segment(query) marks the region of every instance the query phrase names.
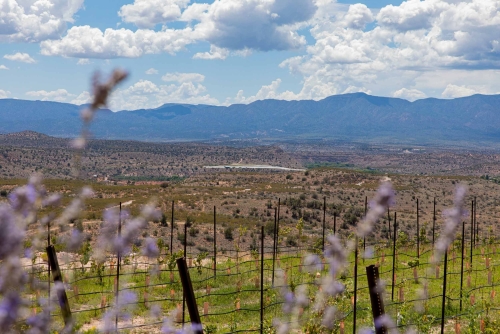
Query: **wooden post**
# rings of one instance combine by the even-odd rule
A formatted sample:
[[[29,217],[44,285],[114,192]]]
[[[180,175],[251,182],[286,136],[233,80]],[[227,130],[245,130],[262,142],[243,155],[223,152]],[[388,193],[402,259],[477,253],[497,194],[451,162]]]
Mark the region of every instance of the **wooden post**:
[[[61,285],[61,288],[56,289],[59,305],[61,309],[65,325],[68,326],[72,321],[72,316],[67,296],[64,287],[63,283],[60,269],[54,246],[52,244],[46,248],[47,256],[52,270],[54,282],[57,285]]]
[[[171,212],[171,225],[170,242],[170,255],[174,254],[173,253],[173,245],[174,221],[174,202],[172,199]]]
[[[73,285],[73,292],[76,303],[77,302],[79,301],[79,292],[78,287],[77,285]]]
[[[379,317],[385,314],[383,300],[378,287],[379,283],[379,274],[378,267],[371,265],[366,268],[367,278],[371,304],[372,312],[375,328],[375,334],[384,334],[387,332],[387,328],[384,326],[380,326],[377,320]]]
[[[325,236],[326,218],[326,196],[324,197],[323,210],[323,218],[322,235],[322,250],[324,253],[325,247]]]
[[[273,240],[273,250],[272,269],[272,286],[274,287],[275,267],[276,254],[277,238],[277,209],[275,206],[274,221]]]
[[[393,241],[393,254],[392,273],[392,301],[394,301],[394,290],[396,278],[395,270],[396,254],[396,239],[397,225],[396,221],[397,215],[396,217],[396,212],[394,212],[394,223],[393,228],[394,232]]]
[[[213,217],[214,225],[214,237],[213,235],[214,241],[213,247],[214,251],[214,257],[213,270],[214,278],[216,278],[217,268],[217,246],[216,248],[217,240],[216,242],[217,237],[216,218],[216,206],[214,206],[214,219]]]
[[[201,329],[201,322],[192,285],[188,269],[186,263],[185,256],[176,260],[183,288],[183,294],[187,304],[190,317],[192,325],[200,326],[200,328],[195,328],[194,331],[195,334],[203,334],[203,330]]]
[[[264,324],[264,226],[261,226],[261,266],[260,271],[261,269],[260,277],[261,275],[260,284],[260,333],[263,334]]]
[[[416,240],[417,242],[417,258],[421,257],[420,256],[420,238],[419,217],[419,200],[417,197],[417,222],[416,220],[417,226]]]
[[[460,286],[460,311],[462,311],[463,288],[463,283],[464,265],[464,261],[465,253],[464,255],[465,247],[464,243],[465,239],[465,235],[464,237],[465,231],[465,221],[463,221],[462,224],[462,229],[461,248],[461,267]]]
[[[447,275],[448,250],[446,250],[444,256],[444,266],[443,285],[442,300],[441,321],[441,334],[444,334],[445,313],[446,295]]]
[[[354,297],[353,304],[353,334],[356,334],[356,330],[357,312],[357,284],[358,264],[358,238],[356,235],[355,240],[355,244],[354,275],[354,294],[353,299]]]
[[[209,304],[208,302],[204,302],[203,313],[204,316],[208,315]]]
[[[434,247],[435,239],[435,232],[436,214],[436,199],[434,196],[433,205],[433,218],[432,235],[432,243]]]

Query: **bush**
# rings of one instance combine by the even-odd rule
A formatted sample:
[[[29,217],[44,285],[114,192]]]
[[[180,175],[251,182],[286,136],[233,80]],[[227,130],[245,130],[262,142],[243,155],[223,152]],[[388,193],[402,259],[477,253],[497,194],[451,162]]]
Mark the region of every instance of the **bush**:
[[[224,235],[227,240],[233,240],[233,229],[230,227],[229,227],[224,230]]]
[[[188,228],[192,226],[195,221],[193,217],[189,216],[187,216],[186,220],[186,224]]]
[[[275,229],[274,222],[267,222],[264,228],[265,234],[269,235],[270,236],[274,235]]]
[[[292,235],[287,237],[286,244],[287,246],[296,247],[298,244],[298,236],[296,235]]]
[[[345,213],[343,218],[346,223],[354,226],[359,220],[362,216],[364,212],[360,208],[350,207],[346,213]]]
[[[167,219],[165,214],[162,214],[161,220],[160,222],[162,227],[166,227],[168,226]]]
[[[190,227],[189,230],[189,235],[192,237],[196,237],[199,232],[199,229],[198,229],[194,227]]]

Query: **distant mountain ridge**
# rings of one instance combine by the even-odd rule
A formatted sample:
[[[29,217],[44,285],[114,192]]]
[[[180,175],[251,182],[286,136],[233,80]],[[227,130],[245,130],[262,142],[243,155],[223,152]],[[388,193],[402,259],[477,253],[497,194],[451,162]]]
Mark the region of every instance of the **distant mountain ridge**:
[[[245,105],[217,106],[178,104],[167,104],[157,108],[115,112],[105,110],[100,112],[92,126],[91,130],[95,138],[154,141],[171,141],[233,139],[258,139],[270,141],[292,139],[340,139],[366,141],[411,143],[462,142],[494,144],[500,141],[500,95],[478,95],[448,100],[430,98],[410,102],[403,99],[373,96],[362,93],[330,96],[320,101],[306,100],[297,101],[261,100]],[[4,99],[0,101],[0,133],[9,133],[30,130],[57,137],[76,137],[81,129],[79,114],[81,107],[65,103]]]

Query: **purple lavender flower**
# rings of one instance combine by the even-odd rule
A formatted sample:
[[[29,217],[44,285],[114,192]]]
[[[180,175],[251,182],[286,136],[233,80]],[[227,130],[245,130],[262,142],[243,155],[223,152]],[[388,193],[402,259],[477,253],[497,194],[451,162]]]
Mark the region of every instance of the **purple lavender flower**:
[[[59,194],[51,194],[51,195],[47,197],[43,200],[42,204],[44,207],[51,206],[55,207],[60,205],[61,204],[62,196]]]
[[[279,334],[289,334],[291,329],[289,324],[281,321],[280,320],[275,318],[274,320],[273,318],[273,325],[276,329],[276,333]]]
[[[361,328],[359,333],[362,334],[374,334],[374,331],[372,329],[366,328]]]
[[[84,237],[83,233],[76,229],[72,229],[69,239],[66,242],[66,246],[67,250],[71,252],[75,252],[80,249],[81,246],[83,241]]]
[[[49,333],[50,329],[51,317],[51,312],[52,308],[46,299],[40,299],[40,303],[42,307],[42,312],[35,315],[29,317],[27,320],[28,325],[31,327],[26,334],[42,334]]]
[[[284,303],[282,308],[284,313],[287,314],[292,313],[293,308],[295,303],[295,296],[293,292],[289,291],[287,291],[284,295]]]
[[[304,260],[304,264],[305,270],[311,273],[321,271],[323,268],[323,264],[320,257],[318,255],[314,254],[310,254],[306,256]]]
[[[358,226],[357,233],[358,237],[365,237],[372,232],[374,225],[378,220],[386,211],[388,207],[394,205],[394,191],[391,184],[389,182],[385,182],[380,185],[377,191],[376,195],[373,201],[370,202],[370,208],[363,220]]]
[[[0,327],[1,331],[5,333],[10,332],[11,328],[10,328],[12,324],[16,321],[19,312],[22,305],[22,301],[17,292],[11,291],[6,294],[0,304]]]
[[[382,328],[386,328],[389,332],[390,333],[398,333],[396,325],[388,314],[384,314],[375,319],[374,323],[376,329]]]
[[[151,317],[156,318],[160,318],[161,314],[162,314],[162,310],[160,306],[156,304],[155,304],[151,307],[150,312]]]
[[[161,217],[161,212],[152,204],[150,203],[143,206],[141,212],[141,216],[146,220],[159,220]]]
[[[374,257],[375,251],[374,247],[372,246],[367,246],[363,254],[363,258],[368,259],[372,259]]]
[[[134,307],[137,302],[137,295],[129,291],[120,291],[118,297],[118,302],[115,301],[114,305],[105,313],[102,319],[102,325],[99,331],[103,333],[108,333],[115,332],[115,320],[117,316],[120,319],[128,320],[130,317],[129,311]]]
[[[152,238],[148,238],[145,240],[145,244],[142,250],[142,254],[148,257],[149,258],[156,258],[159,254],[159,250],[156,241]]]
[[[29,184],[27,185],[16,189],[9,195],[9,199],[12,209],[18,213],[19,213],[26,217],[34,208],[36,200],[37,200],[38,196],[37,190],[33,184]]]
[[[196,332],[197,331],[203,331],[202,325],[200,324],[187,324],[182,328],[176,328],[173,324],[171,319],[169,318],[165,318],[161,329],[161,333],[164,334],[191,334]],[[171,317],[175,317],[175,312],[171,313]]]
[[[466,213],[464,202],[466,193],[466,189],[462,186],[457,186],[455,194],[454,204],[453,208],[449,209],[444,212],[445,222],[438,240],[435,245],[434,262],[437,263],[441,260],[444,254],[455,238],[458,226],[460,225],[462,218]]]
[[[336,318],[337,310],[338,309],[334,306],[328,306],[325,311],[322,322],[323,326],[324,326],[329,329],[333,329]]]
[[[24,230],[21,229],[16,222],[14,215],[10,208],[6,205],[0,203],[0,260],[4,259],[11,255],[18,253],[20,251],[25,234]]]
[[[340,240],[336,235],[329,235],[327,238],[328,243],[325,247],[325,253],[324,251],[325,258],[329,264],[329,272],[330,276],[335,277],[338,272],[345,264],[347,260],[347,255],[345,251],[345,248],[341,245]]]

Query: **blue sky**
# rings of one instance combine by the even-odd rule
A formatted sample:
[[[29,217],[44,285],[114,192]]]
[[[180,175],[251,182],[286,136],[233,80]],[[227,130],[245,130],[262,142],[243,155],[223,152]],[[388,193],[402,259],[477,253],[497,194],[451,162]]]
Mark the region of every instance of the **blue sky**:
[[[4,0],[0,5],[0,98],[49,100],[79,104],[87,103],[91,95],[90,78],[95,70],[106,73],[119,66],[130,72],[130,78],[114,93],[110,106],[114,110],[153,108],[170,102],[218,104],[247,103],[260,99],[321,99],[331,95],[358,92],[413,100],[428,97],[451,98],[477,94],[497,94],[500,90],[498,77],[500,64],[500,4],[493,0],[454,1],[450,0],[401,1],[389,0],[342,1],[322,0],[245,0],[192,1],[185,0]]]

